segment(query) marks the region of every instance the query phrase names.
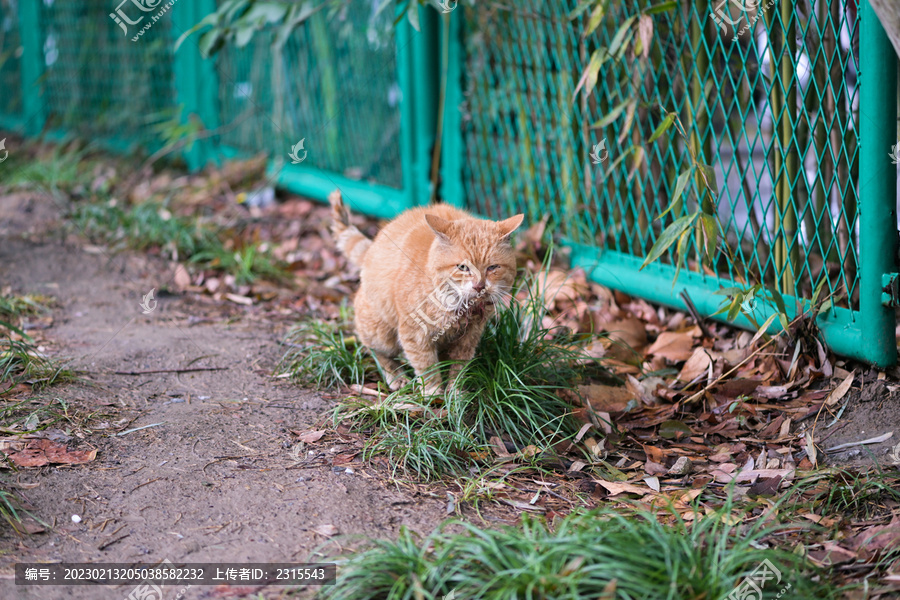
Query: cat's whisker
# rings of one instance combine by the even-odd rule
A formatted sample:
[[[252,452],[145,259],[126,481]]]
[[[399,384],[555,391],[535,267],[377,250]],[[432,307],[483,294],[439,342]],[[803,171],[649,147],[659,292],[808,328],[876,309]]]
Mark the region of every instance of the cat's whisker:
[[[499,305],[505,308],[509,307],[512,300],[512,295],[510,291],[505,289],[499,289],[499,288],[492,291],[490,295],[491,300],[495,305]]]

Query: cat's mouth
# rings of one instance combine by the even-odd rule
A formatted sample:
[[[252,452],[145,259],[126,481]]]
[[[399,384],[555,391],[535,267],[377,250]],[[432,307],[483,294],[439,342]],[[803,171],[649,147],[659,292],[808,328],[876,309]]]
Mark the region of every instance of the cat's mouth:
[[[488,307],[494,306],[495,301],[492,295],[486,292],[481,292],[468,299],[466,313],[473,316],[482,316]]]

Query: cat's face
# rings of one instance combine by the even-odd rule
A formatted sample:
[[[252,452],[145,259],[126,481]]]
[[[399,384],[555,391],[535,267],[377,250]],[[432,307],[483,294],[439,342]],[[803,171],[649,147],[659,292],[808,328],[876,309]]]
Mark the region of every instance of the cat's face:
[[[507,304],[510,297],[510,290],[516,274],[516,265],[514,252],[509,243],[509,236],[522,222],[524,215],[519,215],[499,222],[476,219],[465,219],[450,221],[431,215],[426,215],[426,220],[437,237],[430,253],[427,267],[442,305],[450,312],[460,312],[480,301],[491,304]]]

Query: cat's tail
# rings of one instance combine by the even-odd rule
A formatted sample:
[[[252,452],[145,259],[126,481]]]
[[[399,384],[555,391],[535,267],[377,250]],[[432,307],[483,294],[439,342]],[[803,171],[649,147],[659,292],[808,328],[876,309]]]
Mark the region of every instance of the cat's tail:
[[[340,190],[335,190],[328,197],[332,210],[333,221],[331,226],[331,230],[335,237],[337,247],[350,262],[360,266],[366,252],[372,244],[372,240],[367,237],[354,226],[350,224],[350,214],[343,202]]]

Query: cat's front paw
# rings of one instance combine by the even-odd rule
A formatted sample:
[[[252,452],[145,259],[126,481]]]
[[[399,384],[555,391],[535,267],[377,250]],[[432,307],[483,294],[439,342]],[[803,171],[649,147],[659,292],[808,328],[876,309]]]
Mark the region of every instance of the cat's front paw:
[[[439,396],[443,395],[443,386],[440,382],[432,380],[428,380],[423,383],[422,394],[425,396]]]
[[[388,385],[391,391],[398,391],[409,383],[409,380],[405,377],[401,376],[397,376],[392,378],[388,381]]]

